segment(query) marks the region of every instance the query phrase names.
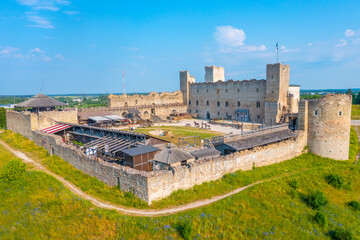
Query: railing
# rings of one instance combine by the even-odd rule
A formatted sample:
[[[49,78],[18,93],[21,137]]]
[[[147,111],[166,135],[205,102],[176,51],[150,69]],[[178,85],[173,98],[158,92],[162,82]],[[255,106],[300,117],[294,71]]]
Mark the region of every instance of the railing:
[[[251,136],[255,136],[266,133],[271,132],[284,130],[289,128],[289,127],[287,123],[285,124],[280,124],[261,128],[254,130],[242,132],[239,134],[234,134],[214,137],[206,139],[209,141],[214,145],[219,145],[228,142],[241,139],[241,138],[245,138]],[[205,143],[205,138],[204,141]]]

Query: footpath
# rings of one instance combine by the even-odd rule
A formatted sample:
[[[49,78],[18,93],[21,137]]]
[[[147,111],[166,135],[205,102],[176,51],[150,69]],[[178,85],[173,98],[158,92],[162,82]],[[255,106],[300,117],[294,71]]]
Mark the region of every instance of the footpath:
[[[143,209],[127,208],[123,206],[112,204],[108,202],[94,197],[86,193],[85,193],[73,184],[66,180],[62,177],[48,170],[44,166],[30,158],[26,156],[23,152],[15,150],[2,141],[0,139],[0,144],[2,145],[12,153],[19,158],[22,159],[25,163],[33,165],[36,169],[54,177],[61,182],[73,193],[78,196],[84,199],[89,201],[97,207],[105,209],[114,210],[122,214],[134,216],[156,217],[157,216],[171,215],[176,213],[201,207],[211,204],[233,195],[241,192],[249,188],[262,183],[275,180],[284,177],[294,174],[299,172],[287,174],[256,182],[252,184],[242,187],[236,189],[226,194],[222,195],[216,196],[210,199],[205,199],[182,205],[164,209]]]

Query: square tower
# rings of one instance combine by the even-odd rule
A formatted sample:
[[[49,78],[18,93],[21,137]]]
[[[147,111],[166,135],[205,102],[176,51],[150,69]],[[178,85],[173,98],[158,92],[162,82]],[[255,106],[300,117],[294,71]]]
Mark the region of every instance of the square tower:
[[[188,85],[195,83],[195,77],[191,76],[188,71],[180,71],[180,90],[182,91],[183,97],[183,104],[188,105],[189,99],[190,90],[190,86]]]
[[[276,123],[281,122],[285,114],[289,112],[288,96],[289,94],[289,73],[290,69],[289,65],[284,65],[280,63],[274,64],[267,64],[266,75],[266,87],[265,110],[265,120],[266,124],[270,124],[271,122]]]
[[[206,66],[205,69],[205,82],[210,82],[225,81],[224,68],[222,67],[210,66]]]

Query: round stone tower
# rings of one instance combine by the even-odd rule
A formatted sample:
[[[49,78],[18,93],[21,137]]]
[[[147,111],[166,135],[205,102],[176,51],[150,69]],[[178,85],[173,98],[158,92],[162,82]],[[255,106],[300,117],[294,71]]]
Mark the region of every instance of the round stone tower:
[[[349,143],[350,137],[351,115],[351,104],[352,100],[350,95],[342,94],[329,94],[317,100],[310,100],[308,103],[308,145],[310,151],[318,155],[338,160],[348,160],[349,156]]]

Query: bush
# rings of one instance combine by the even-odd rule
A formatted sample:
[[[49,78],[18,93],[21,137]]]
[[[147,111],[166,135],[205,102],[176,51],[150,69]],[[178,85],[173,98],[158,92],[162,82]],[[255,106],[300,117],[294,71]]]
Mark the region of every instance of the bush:
[[[337,228],[330,234],[332,239],[337,240],[351,240],[355,239],[353,232],[350,230],[349,230],[342,228]]]
[[[6,180],[10,181],[15,180],[19,178],[24,174],[26,170],[26,166],[22,161],[18,159],[15,159],[11,161],[2,168],[0,172],[0,178]]]
[[[298,189],[299,187],[299,183],[295,178],[293,181],[292,179],[289,183],[290,187],[292,187],[294,189]]]
[[[306,201],[307,205],[316,210],[321,210],[328,202],[328,200],[326,198],[324,193],[318,190],[312,193],[307,196]]]
[[[186,221],[184,222],[179,224],[176,228],[179,234],[182,238],[186,240],[190,240],[191,239],[192,227],[192,222],[188,221]]]
[[[325,178],[328,184],[329,184],[336,188],[340,189],[344,187],[344,183],[345,183],[344,179],[340,176],[336,174],[330,174],[325,177]]]
[[[352,201],[349,203],[349,207],[350,206],[355,210],[360,211],[360,202],[358,201],[354,201],[356,200]]]
[[[1,107],[0,110],[0,130],[1,128],[6,129],[6,109]]]
[[[320,226],[327,227],[328,223],[327,225],[327,219],[324,213],[322,212],[317,212],[314,217],[314,219]]]

